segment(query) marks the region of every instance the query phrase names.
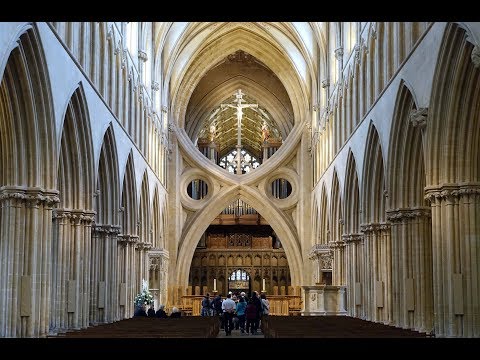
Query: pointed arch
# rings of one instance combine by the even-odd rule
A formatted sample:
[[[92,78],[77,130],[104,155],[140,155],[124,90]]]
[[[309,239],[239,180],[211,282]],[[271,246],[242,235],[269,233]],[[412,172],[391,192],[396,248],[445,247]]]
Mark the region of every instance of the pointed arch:
[[[99,161],[97,183],[97,195],[95,199],[96,223],[104,225],[118,225],[119,194],[118,158],[117,155],[115,138],[112,124],[111,122],[104,135]]]
[[[347,160],[344,194],[344,204],[345,214],[344,218],[345,224],[345,233],[348,234],[360,233],[360,209],[359,188],[357,170],[355,158],[351,149],[350,148]]]
[[[159,248],[159,246],[162,242],[162,228],[159,203],[158,184],[154,190],[153,200],[152,213],[152,231],[153,229],[152,244],[153,248]]]
[[[381,146],[378,134],[373,122],[371,122],[369,127],[366,144],[364,166],[363,175],[364,173],[363,190],[363,194],[362,198],[363,202],[362,206],[364,215],[363,222],[368,223],[374,222],[377,223],[385,221],[385,187],[384,164]]]
[[[81,82],[72,95],[66,109],[60,145],[60,151],[58,164],[58,188],[60,192],[60,208],[73,209],[92,209],[93,190],[94,178],[93,149],[89,116],[84,91]]]
[[[151,225],[150,221],[151,217],[150,200],[150,196],[148,176],[147,170],[145,170],[142,181],[139,208],[139,224],[140,222],[139,231],[139,241],[146,244],[151,244]]]
[[[331,241],[341,241],[343,232],[344,215],[343,214],[342,202],[341,191],[336,169],[334,169],[331,191],[330,212],[330,217],[332,225],[331,228]]]
[[[318,237],[319,244],[328,244],[330,240],[330,230],[329,217],[328,208],[327,203],[328,205],[328,199],[326,190],[325,183],[323,183],[320,201],[320,218],[319,239]]]
[[[401,81],[395,107],[390,138],[389,170],[388,187],[390,208],[387,212],[387,218],[392,222],[392,253],[397,255],[392,257],[393,290],[394,294],[393,301],[394,313],[397,317],[396,322],[406,328],[413,328],[420,331],[431,331],[433,324],[433,291],[432,284],[433,280],[432,265],[431,211],[424,198],[424,193],[426,177],[424,163],[424,150],[422,144],[422,129],[418,122],[413,123],[410,119],[412,114],[421,113],[416,107],[413,94]],[[414,299],[415,306],[410,305],[407,299]]]
[[[123,181],[121,201],[121,208],[122,212],[121,219],[121,231],[123,235],[137,235],[138,212],[136,182],[135,179],[136,177],[132,150],[131,150],[126,163],[126,169]]]
[[[312,225],[312,233],[311,246],[315,245],[319,236],[318,232],[319,230],[319,209],[318,200],[315,192],[313,195],[313,200]]]
[[[426,185],[426,176],[424,162],[421,126],[414,126],[410,120],[410,116],[414,111],[418,111],[414,101],[414,96],[403,82],[400,85],[395,107],[390,138],[389,157],[389,168],[388,189],[390,205],[391,208],[408,208],[424,206],[426,205],[424,198],[424,189]]]
[[[2,33],[2,55],[0,59],[0,255],[1,262],[0,281],[0,337],[46,337],[51,316],[48,311],[52,302],[47,293],[52,284],[51,270],[49,266],[52,262],[52,208],[58,200],[58,193],[55,189],[56,149],[55,136],[55,121],[47,68],[39,35],[36,25],[27,24],[20,28],[8,44],[5,34]],[[28,309],[29,316],[20,318],[23,307]],[[28,292],[23,291],[25,284],[28,284]]]
[[[474,182],[480,180],[480,153],[479,149],[480,139],[480,70],[474,64],[472,60],[474,48],[466,31],[455,23],[449,23],[446,28],[433,81],[433,87],[427,131],[428,154],[427,169],[428,178],[426,183],[434,185],[445,183]]]
[[[35,26],[26,25],[20,32],[12,48],[4,69],[0,68],[0,186],[14,185],[50,189],[55,189],[55,177],[51,175],[51,169],[56,169],[55,125],[50,86],[47,68],[38,32]]]

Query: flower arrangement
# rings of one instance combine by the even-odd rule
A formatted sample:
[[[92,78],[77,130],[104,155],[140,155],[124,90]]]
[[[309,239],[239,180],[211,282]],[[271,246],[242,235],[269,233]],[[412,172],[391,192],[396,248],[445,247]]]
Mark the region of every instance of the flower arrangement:
[[[134,302],[136,306],[149,305],[154,302],[154,300],[153,296],[149,291],[148,289],[144,289],[143,291],[136,296]]]
[[[154,298],[152,294],[149,291],[147,282],[143,279],[142,280],[142,291],[136,296],[134,300],[134,304],[139,307],[143,305],[149,305],[154,302]]]

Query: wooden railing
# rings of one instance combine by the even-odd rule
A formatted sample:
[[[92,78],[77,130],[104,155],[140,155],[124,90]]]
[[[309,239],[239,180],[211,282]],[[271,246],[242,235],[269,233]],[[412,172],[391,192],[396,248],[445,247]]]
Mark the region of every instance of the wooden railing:
[[[293,295],[271,295],[267,296],[270,306],[270,315],[280,315],[284,316],[293,315],[299,315],[302,307],[302,303],[301,296]],[[182,303],[179,307],[186,316],[200,316],[201,312],[201,303],[203,299],[203,295],[188,295],[182,297]]]

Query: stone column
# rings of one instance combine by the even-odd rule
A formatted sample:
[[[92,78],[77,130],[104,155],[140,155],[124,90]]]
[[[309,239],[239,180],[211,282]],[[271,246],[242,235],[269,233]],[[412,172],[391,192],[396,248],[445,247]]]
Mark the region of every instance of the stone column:
[[[92,324],[103,323],[109,323],[114,321],[118,318],[115,314],[118,306],[118,280],[117,282],[118,264],[117,238],[119,231],[119,226],[113,225],[94,225],[92,235],[92,253],[91,274],[90,281],[91,285],[90,310],[90,321]]]
[[[118,272],[119,276],[117,281],[119,285],[118,296],[118,306],[113,305],[117,308],[117,318],[120,319],[132,317],[134,308],[133,304],[134,298],[136,294],[133,283],[135,282],[134,253],[134,248],[135,244],[138,239],[136,235],[123,234],[117,236],[118,248],[118,256],[119,262],[118,267]]]
[[[444,315],[435,317],[435,335],[439,337],[480,337],[480,317],[477,312],[480,307],[480,299],[478,295],[480,287],[479,237],[480,229],[480,183],[465,183],[463,184],[448,184],[426,188],[426,199],[430,200],[432,211],[433,284],[434,308],[434,313]]]
[[[149,262],[149,268],[151,272],[153,271],[156,273],[157,281],[154,285],[153,289],[155,289],[158,291],[157,298],[156,297],[157,302],[156,306],[161,304],[166,305],[167,299],[168,275],[168,264],[169,254],[166,249],[153,249],[148,252]]]
[[[137,284],[137,277],[136,254],[136,246],[139,240],[138,235],[130,235],[128,240],[127,255],[127,266],[126,270],[128,275],[127,282],[127,291],[126,314],[127,317],[132,317],[134,312],[134,300],[140,288],[140,284]]]
[[[34,188],[11,186],[2,186],[0,190],[0,263],[0,325],[0,337],[40,337],[48,335],[50,302],[51,270],[51,220],[52,208],[59,200],[57,191]]]
[[[345,247],[345,243],[342,239],[329,243],[331,249],[333,253],[332,279],[332,285],[346,285],[345,278],[345,252],[344,254]]]
[[[365,282],[364,300],[367,305],[366,310],[366,319],[387,324],[393,324],[392,311],[392,298],[391,283],[392,279],[391,264],[390,224],[386,223],[371,223],[361,225],[361,229],[364,234],[364,252],[365,270],[364,274]]]
[[[414,329],[421,332],[431,333],[433,329],[433,308],[432,269],[431,214],[431,208],[420,207],[416,208],[406,208],[387,211],[387,219],[392,222],[392,271],[393,277],[392,281],[393,295],[393,316],[395,324],[404,328]]]
[[[53,214],[54,224],[53,250],[54,255],[52,270],[54,274],[56,288],[52,289],[52,294],[54,301],[51,312],[53,317],[50,330],[53,333],[61,332],[71,329],[87,328],[89,321],[90,279],[91,253],[91,224],[94,218],[94,211],[88,210],[56,209]]]
[[[347,311],[350,316],[362,318],[363,314],[362,307],[363,307],[362,300],[362,266],[361,268],[362,261],[361,242],[363,238],[362,234],[352,233],[354,234],[346,234],[342,235],[345,245],[346,273]]]

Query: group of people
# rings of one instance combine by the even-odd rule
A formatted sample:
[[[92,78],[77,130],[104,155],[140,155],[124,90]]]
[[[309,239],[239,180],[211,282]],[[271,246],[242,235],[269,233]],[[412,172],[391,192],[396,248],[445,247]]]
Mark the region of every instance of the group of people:
[[[233,295],[231,291],[223,301],[221,294],[217,295],[213,300],[210,300],[210,295],[207,293],[202,301],[202,307],[201,316],[218,316],[221,324],[221,328],[225,330],[226,335],[230,336],[233,329],[240,330],[242,334],[249,334],[256,335],[260,326],[261,318],[269,315],[270,304],[264,293],[259,296],[258,292],[254,291],[249,299],[243,291],[238,295]]]
[[[165,311],[165,307],[164,305],[160,305],[158,310],[156,311],[155,311],[153,302],[148,309],[147,311],[146,309],[146,305],[137,306],[134,313],[134,317],[145,317],[168,318],[179,318],[181,317],[181,313],[179,309],[177,307],[173,307],[170,316],[167,315]]]

